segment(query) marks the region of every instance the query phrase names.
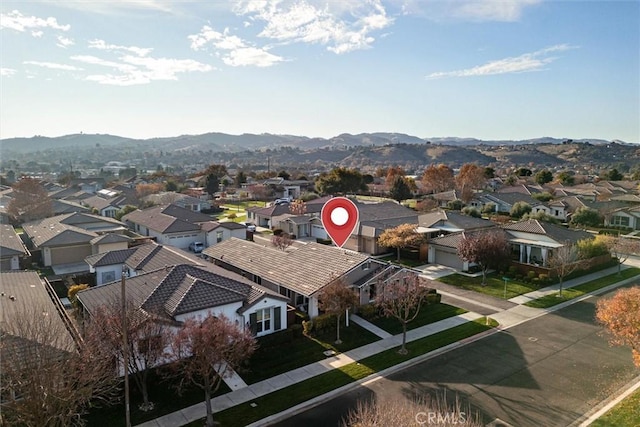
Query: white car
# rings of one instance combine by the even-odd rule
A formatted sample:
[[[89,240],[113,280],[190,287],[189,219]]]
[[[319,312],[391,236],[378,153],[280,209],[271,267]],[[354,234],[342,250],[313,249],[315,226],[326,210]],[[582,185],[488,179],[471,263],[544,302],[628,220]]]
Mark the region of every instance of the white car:
[[[195,253],[200,253],[202,252],[204,248],[204,244],[201,242],[192,242],[189,246],[189,250]]]

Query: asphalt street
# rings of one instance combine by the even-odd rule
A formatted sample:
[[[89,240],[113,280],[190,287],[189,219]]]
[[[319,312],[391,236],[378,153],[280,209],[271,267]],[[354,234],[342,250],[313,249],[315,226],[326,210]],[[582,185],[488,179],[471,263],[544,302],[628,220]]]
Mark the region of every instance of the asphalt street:
[[[485,424],[493,423],[498,426],[567,426],[614,393],[638,375],[628,348],[609,346],[601,327],[594,323],[595,302],[600,297],[592,297],[558,311],[537,318],[431,359],[326,401],[322,404],[276,424],[280,427],[299,426],[339,426],[343,418],[356,404],[358,400],[405,398],[420,396],[445,396],[449,401],[456,398],[481,416]],[[495,423],[497,418],[504,423]]]

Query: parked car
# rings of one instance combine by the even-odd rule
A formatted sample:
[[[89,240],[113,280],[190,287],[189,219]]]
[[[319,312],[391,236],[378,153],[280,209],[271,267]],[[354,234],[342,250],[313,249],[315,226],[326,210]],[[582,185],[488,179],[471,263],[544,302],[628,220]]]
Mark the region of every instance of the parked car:
[[[201,242],[192,242],[189,246],[189,250],[195,253],[200,253],[202,252],[204,248],[204,244]]]

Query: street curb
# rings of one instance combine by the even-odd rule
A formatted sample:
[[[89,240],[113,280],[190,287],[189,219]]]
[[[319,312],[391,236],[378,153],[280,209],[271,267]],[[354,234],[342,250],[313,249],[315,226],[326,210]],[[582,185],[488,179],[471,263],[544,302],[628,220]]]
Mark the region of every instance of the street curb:
[[[247,427],[260,427],[267,426],[286,419],[319,405],[323,403],[328,399],[344,394],[359,386],[366,385],[374,382],[395,372],[412,366],[432,358],[464,346],[502,331],[496,327],[482,332],[416,357],[373,374],[311,399],[286,410],[262,419],[246,426]]]

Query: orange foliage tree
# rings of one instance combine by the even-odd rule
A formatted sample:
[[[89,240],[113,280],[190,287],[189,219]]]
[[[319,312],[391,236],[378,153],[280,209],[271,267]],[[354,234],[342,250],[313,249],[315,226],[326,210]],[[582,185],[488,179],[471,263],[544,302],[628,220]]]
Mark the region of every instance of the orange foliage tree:
[[[484,168],[472,163],[464,163],[455,179],[457,188],[460,191],[462,200],[466,203],[473,197],[473,190],[480,189],[483,187],[486,182],[486,178],[484,174]]]
[[[422,179],[423,187],[426,193],[436,193],[454,189],[454,174],[452,169],[443,164],[436,165],[431,165],[425,169]]]
[[[633,286],[635,287],[619,290],[611,299],[600,299],[597,304],[596,309],[596,318],[605,328],[610,333],[611,337],[609,341],[613,345],[627,346],[631,347],[634,364],[640,368],[640,286]]]

